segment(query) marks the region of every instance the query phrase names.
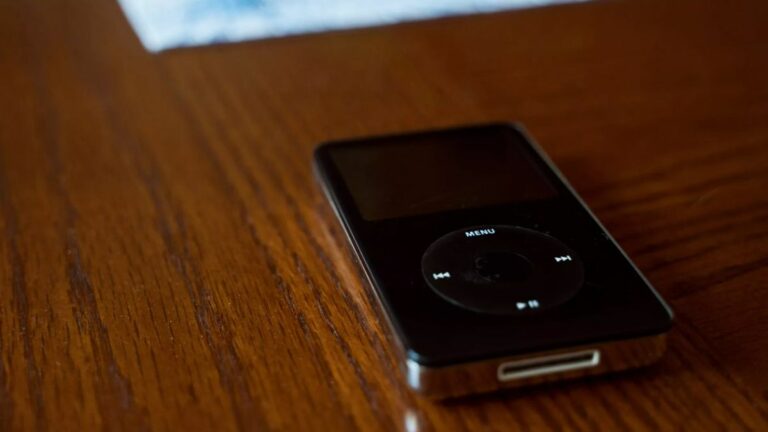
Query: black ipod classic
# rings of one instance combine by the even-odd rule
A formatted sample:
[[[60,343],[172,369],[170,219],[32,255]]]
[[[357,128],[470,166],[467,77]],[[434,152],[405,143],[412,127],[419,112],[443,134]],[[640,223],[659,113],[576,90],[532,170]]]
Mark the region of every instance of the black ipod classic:
[[[442,398],[632,368],[650,364],[662,355],[672,316],[669,308],[602,226],[539,147],[534,144],[519,125],[494,124],[336,142],[320,146],[315,153],[315,169],[331,204],[336,212],[403,351],[405,376],[411,387],[427,395]]]

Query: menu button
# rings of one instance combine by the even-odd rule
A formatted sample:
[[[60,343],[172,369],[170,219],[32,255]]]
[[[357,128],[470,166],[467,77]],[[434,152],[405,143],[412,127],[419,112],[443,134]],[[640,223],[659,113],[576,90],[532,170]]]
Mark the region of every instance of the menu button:
[[[465,232],[465,236],[468,237],[475,237],[479,236],[492,235],[496,233],[496,230],[492,228],[488,229],[483,229],[467,231]]]

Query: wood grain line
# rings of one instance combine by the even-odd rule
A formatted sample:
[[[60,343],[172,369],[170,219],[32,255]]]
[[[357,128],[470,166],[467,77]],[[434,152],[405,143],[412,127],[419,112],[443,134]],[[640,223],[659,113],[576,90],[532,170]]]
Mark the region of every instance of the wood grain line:
[[[768,408],[762,401],[757,399],[753,396],[753,392],[748,389],[745,383],[730,373],[728,366],[716,355],[716,351],[711,342],[706,339],[706,335],[693,326],[680,327],[678,331],[686,337],[686,339],[705,348],[700,350],[703,357],[727,379],[732,386],[741,390],[741,394],[762,418],[764,421],[768,422]],[[681,316],[677,320],[689,321],[689,317]]]
[[[268,163],[263,166],[263,171],[269,178],[283,200],[304,238],[310,245],[324,270],[323,274],[327,276],[336,293],[341,295],[347,309],[353,311],[356,322],[360,323],[382,362],[392,364],[391,360],[384,352],[381,339],[370,323],[370,319],[350,296],[347,290],[342,283],[335,265],[331,261],[325,247],[319,243],[309,227],[307,220],[296,205],[296,201],[305,198],[297,196],[283,186],[288,181],[274,169],[274,164]],[[217,88],[219,92],[211,94],[211,99],[219,101],[219,105],[232,107],[227,114],[231,116],[239,116],[246,112],[242,101],[225,86],[221,85],[221,81],[215,76],[202,70],[201,80],[207,82],[209,86]],[[234,145],[237,139],[223,141],[224,145],[233,156],[234,164],[253,190],[259,189],[258,183],[249,169],[245,165],[245,155]],[[384,321],[379,309],[378,303],[369,289],[364,289],[363,294],[367,301],[367,307],[374,311],[377,325],[381,328]],[[274,159],[273,155],[265,151],[258,145],[247,147],[263,160]],[[291,128],[285,127],[284,133],[287,140],[296,142],[302,140]],[[251,131],[249,135],[241,140],[247,142],[258,142],[259,138],[257,131]],[[391,383],[405,396],[409,393],[404,389],[400,380],[393,379]],[[355,266],[360,280],[366,279],[359,266]],[[329,218],[323,217],[316,219],[319,223],[327,225]],[[314,291],[318,302],[323,302],[318,291]],[[266,206],[270,203],[262,198],[262,204]],[[244,118],[244,124],[253,124]],[[316,185],[312,184],[312,190],[317,191]],[[310,171],[307,166],[302,172]],[[302,180],[308,177],[303,175]],[[330,214],[326,211],[324,215]]]
[[[664,268],[700,258],[705,255],[723,250],[728,246],[739,245],[762,241],[768,237],[768,231],[761,230],[754,233],[748,233],[744,236],[732,237],[725,240],[721,240],[714,244],[696,248],[689,248],[690,252],[673,257],[652,265],[646,266],[645,270],[650,273],[658,271]],[[732,276],[737,276],[742,272],[748,272],[756,268],[752,265],[748,264]],[[706,232],[699,234],[706,237]],[[729,277],[725,275],[726,281]]]
[[[203,280],[199,268],[191,258],[186,227],[181,211],[174,209],[172,218],[178,233],[180,246],[166,236],[169,256],[176,264],[177,270],[182,278],[195,308],[197,322],[214,359],[222,384],[232,398],[233,405],[240,430],[267,429],[267,424],[261,409],[253,396],[247,383],[247,374],[234,346],[231,333],[222,315],[218,313],[210,301],[210,293]],[[166,216],[161,216],[162,223],[168,227]]]
[[[12,430],[14,425],[14,413],[15,413],[13,396],[9,381],[5,360],[0,363],[0,427],[3,430]],[[4,359],[8,357],[8,351],[5,345],[3,336],[0,333],[0,355],[2,355]]]
[[[116,426],[123,430],[148,430],[145,415],[135,404],[130,384],[117,364],[111,344],[108,330],[101,317],[89,276],[82,262],[80,247],[77,236],[77,212],[71,201],[64,179],[64,170],[61,160],[57,127],[58,115],[49,102],[51,98],[46,86],[43,69],[43,62],[39,57],[38,50],[32,49],[27,60],[32,74],[36,99],[38,103],[37,121],[40,140],[48,155],[45,170],[46,179],[55,194],[64,223],[62,239],[63,246],[62,253],[66,260],[66,271],[69,290],[68,294],[73,304],[73,315],[80,334],[85,334],[90,343],[95,362],[95,390],[100,396],[97,400],[105,429]],[[37,39],[27,34],[30,46],[34,47]]]
[[[718,209],[699,215],[695,218],[677,218],[671,222],[651,227],[647,226],[630,233],[622,233],[620,240],[624,242],[637,243],[645,241],[649,242],[633,250],[633,255],[640,255],[662,250],[665,242],[685,243],[698,238],[703,234],[708,234],[718,232],[726,232],[728,227],[736,223],[750,226],[762,222],[768,215],[768,208],[755,208],[754,201],[749,203],[724,210]],[[652,240],[648,238],[648,228],[665,233],[664,239]]]
[[[349,346],[339,333],[338,329],[330,318],[331,314],[325,308],[323,299],[319,297],[314,281],[301,271],[305,266],[302,261],[294,253],[294,263],[299,275],[315,297],[317,306],[324,324],[344,354],[346,361],[352,368],[361,389],[368,399],[376,404],[377,396],[373,393],[360,365],[352,354]],[[286,299],[288,304],[301,322],[305,322],[305,317],[298,309],[290,289],[286,285],[283,277],[280,273],[268,249],[260,240],[249,215],[243,199],[239,197],[230,181],[221,186],[230,192],[226,195],[231,197],[241,217],[241,222],[248,227],[251,239],[260,250],[272,275],[278,287]],[[269,208],[272,204],[266,199],[259,183],[248,169],[242,164],[242,155],[235,152],[233,159],[240,175],[244,177],[258,202],[263,208]],[[208,146],[207,142],[200,131],[196,130],[195,136],[200,138],[195,142],[202,150],[217,172],[219,180],[228,178],[218,158]],[[180,110],[187,118],[190,124],[198,124],[203,118],[193,118],[191,113],[185,107],[195,105],[194,101],[184,98],[182,91],[178,86],[173,86],[175,97]],[[215,138],[225,148],[229,151],[234,151],[227,131],[219,129]],[[266,216],[271,227],[279,227],[282,223],[267,211]],[[277,228],[277,236],[282,247],[288,248],[288,242]],[[330,368],[321,354],[318,358],[323,371],[328,373]],[[344,407],[340,400],[334,398],[340,409],[346,415],[350,415]],[[319,347],[315,346],[315,352],[320,354]],[[310,336],[316,337],[316,333],[312,330]],[[265,170],[270,171],[268,165]],[[361,323],[365,322],[364,318]]]
[[[718,404],[722,408],[730,415],[727,417],[739,423],[738,429],[743,430],[752,430],[751,426],[745,422],[740,413],[733,409],[729,401],[722,398],[716,387],[712,382],[707,375],[700,373],[698,368],[694,367],[693,362],[688,359],[683,353],[677,356],[679,361],[687,368],[694,372],[694,375],[698,382],[703,385],[707,392]],[[730,424],[725,427],[734,427]]]
[[[182,280],[194,308],[197,326],[214,361],[219,378],[230,399],[240,430],[267,429],[265,417],[247,382],[247,374],[234,346],[231,333],[224,318],[211,302],[211,292],[204,282],[199,265],[195,262],[190,253],[190,242],[183,212],[174,202],[173,196],[166,186],[166,181],[159,172],[158,165],[123,122],[123,118],[113,104],[115,98],[110,92],[109,74],[102,70],[89,56],[81,54],[77,63],[84,82],[88,84],[105,112],[115,139],[113,143],[117,152],[126,152],[151,201],[157,217],[157,227],[166,249],[167,257]],[[93,39],[81,36],[73,46],[73,55],[86,47],[93,48]]]
[[[749,168],[744,164],[733,169],[738,172],[725,174],[721,172],[710,178],[697,179],[687,184],[680,186],[674,190],[652,190],[641,196],[636,196],[628,200],[613,201],[608,204],[596,206],[596,211],[602,214],[623,213],[629,211],[636,211],[640,208],[646,209],[656,209],[663,208],[668,205],[670,201],[678,200],[682,197],[692,196],[703,191],[710,191],[716,188],[720,188],[746,181],[760,178],[764,172],[762,167],[758,164],[755,168]]]
[[[375,324],[380,329],[385,326],[378,303],[370,290],[366,288],[362,290],[367,306],[373,313],[365,313],[361,307],[350,295],[347,288],[343,285],[336,267],[329,257],[325,246],[320,243],[310,229],[308,221],[296,204],[311,195],[304,188],[302,196],[298,196],[292,191],[283,186],[290,182],[275,169],[278,163],[275,157],[279,153],[296,154],[280,147],[273,152],[266,151],[259,143],[261,136],[259,132],[250,128],[237,134],[230,132],[233,138],[221,140],[222,146],[232,154],[235,166],[253,190],[260,189],[252,171],[245,166],[246,154],[249,150],[259,159],[264,161],[271,160],[275,162],[262,164],[262,172],[271,180],[271,184],[278,192],[303,238],[308,244],[324,270],[321,274],[325,276],[336,294],[340,295],[346,310],[352,312],[355,322],[360,325],[373,348],[381,364],[388,364],[397,373],[385,375],[391,386],[399,393],[399,397],[408,401],[413,398],[398,377],[399,371],[391,356],[387,355],[380,333],[372,326],[371,317],[375,318]],[[217,89],[219,92],[211,92],[210,99],[217,101],[219,106],[227,109],[226,116],[220,115],[219,120],[234,116],[247,117],[244,102],[224,84],[221,80],[206,69],[200,68],[200,81],[206,83],[208,87]],[[331,312],[323,307],[327,301],[321,296],[321,290],[312,282],[310,287],[324,318]],[[295,133],[295,129],[287,126],[282,129],[286,139],[292,142],[302,141],[302,137]],[[313,179],[305,174],[300,180],[309,179],[313,183],[309,190],[318,191]],[[327,224],[329,220],[327,217],[316,218],[316,223]],[[292,170],[297,176],[299,172],[307,173],[311,170],[305,165],[303,170]],[[355,266],[360,280],[366,280],[360,268]],[[294,254],[297,267],[304,267],[304,263]],[[242,151],[238,148],[237,143],[246,144],[246,152]],[[263,206],[275,205],[262,198]],[[254,124],[247,118],[243,118],[243,123],[248,125]],[[288,246],[284,236],[278,234],[284,245]],[[338,331],[331,327],[332,334],[339,338]],[[281,221],[273,220],[275,227]],[[194,104],[193,100],[187,99],[188,104]],[[304,162],[306,158],[298,158],[299,162]],[[213,111],[214,118],[220,113]],[[326,325],[333,322],[327,320]]]
[[[249,430],[255,427],[262,429],[266,428],[266,424],[255,400],[245,382],[245,371],[233,345],[231,334],[223,318],[211,303],[211,295],[203,280],[198,267],[189,253],[189,242],[183,212],[173,203],[173,199],[166,187],[155,162],[150,159],[147,153],[139,149],[138,141],[128,140],[129,134],[119,123],[119,117],[103,100],[107,112],[111,114],[112,124],[116,137],[123,137],[120,147],[130,153],[130,157],[146,191],[150,197],[157,216],[157,228],[166,248],[167,257],[182,280],[194,308],[197,326],[203,336],[217,369],[220,380],[230,397],[240,430]]]
[[[736,278],[743,277],[753,272],[764,269],[768,264],[768,257],[761,257],[754,260],[744,263],[725,266],[717,271],[713,270],[707,274],[689,277],[685,280],[670,286],[667,291],[669,298],[675,300],[684,298],[698,291],[704,287],[712,286],[724,283]]]
[[[748,153],[762,147],[766,143],[756,140],[751,140],[747,142],[723,147],[719,146],[707,149],[703,154],[689,156],[683,161],[675,160],[671,163],[660,165],[650,170],[631,175],[613,179],[610,183],[601,185],[597,187],[587,187],[580,191],[583,195],[597,196],[628,185],[642,184],[648,181],[658,181],[660,177],[666,177],[693,167],[719,166],[728,161],[741,161],[743,157],[743,152]]]
[[[31,335],[27,294],[28,290],[24,268],[24,261],[19,249],[19,235],[18,218],[12,203],[6,177],[3,168],[6,164],[2,154],[0,154],[0,207],[5,223],[5,236],[8,252],[8,264],[11,271],[10,276],[11,293],[19,332],[22,342],[22,347],[26,368],[26,374],[34,416],[35,430],[48,430],[48,424],[42,392],[43,386],[42,372],[34,355]],[[14,411],[8,409],[9,415]],[[6,377],[0,375],[0,379]]]

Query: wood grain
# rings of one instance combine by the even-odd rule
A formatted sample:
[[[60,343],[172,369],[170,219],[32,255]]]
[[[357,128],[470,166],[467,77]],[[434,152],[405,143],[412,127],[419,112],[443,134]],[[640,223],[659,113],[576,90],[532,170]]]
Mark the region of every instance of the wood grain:
[[[706,2],[691,0],[608,1],[151,54],[144,52],[115,1],[28,0],[0,2],[0,397],[0,430],[578,430],[768,429],[768,289],[768,3],[758,1]],[[492,120],[523,121],[678,313],[668,355],[654,368],[618,376],[438,404],[416,397],[404,386],[388,333],[330,211],[313,180],[309,163],[314,144],[330,139]]]

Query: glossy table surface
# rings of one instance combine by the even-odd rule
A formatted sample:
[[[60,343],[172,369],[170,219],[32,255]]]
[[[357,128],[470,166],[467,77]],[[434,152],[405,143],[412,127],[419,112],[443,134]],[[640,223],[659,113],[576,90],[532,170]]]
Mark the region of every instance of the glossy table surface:
[[[97,430],[553,430],[768,429],[768,127],[768,3],[760,1],[641,0],[599,2],[150,54],[144,51],[115,1],[26,0],[0,2],[0,430]],[[311,151],[318,142],[338,138],[499,120],[522,120],[677,313],[667,355],[655,367],[622,375],[441,403],[426,401],[406,389],[386,326],[310,170]]]

